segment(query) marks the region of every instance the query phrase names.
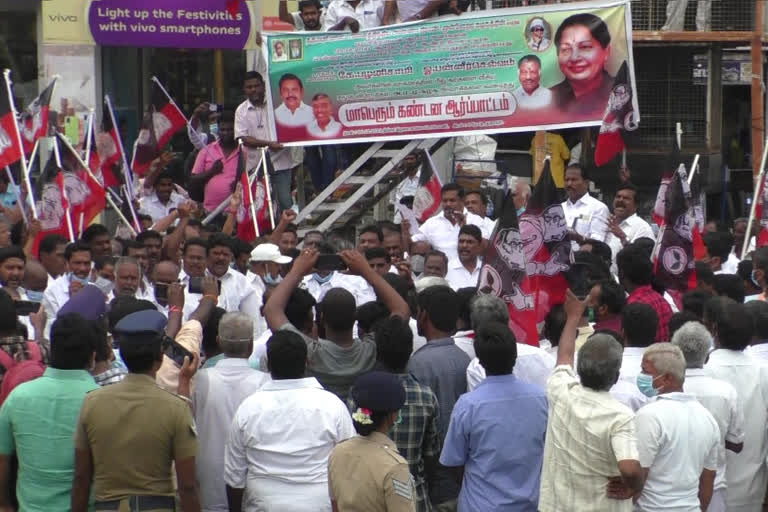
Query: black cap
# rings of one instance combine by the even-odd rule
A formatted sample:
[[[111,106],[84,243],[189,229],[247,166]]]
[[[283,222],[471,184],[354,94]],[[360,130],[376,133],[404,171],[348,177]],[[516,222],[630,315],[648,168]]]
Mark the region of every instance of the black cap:
[[[378,371],[374,371],[359,376],[355,382],[352,392],[352,397],[358,407],[366,408],[372,411],[395,411],[400,409],[405,402],[406,397],[406,393],[404,388],[398,377],[390,373]]]

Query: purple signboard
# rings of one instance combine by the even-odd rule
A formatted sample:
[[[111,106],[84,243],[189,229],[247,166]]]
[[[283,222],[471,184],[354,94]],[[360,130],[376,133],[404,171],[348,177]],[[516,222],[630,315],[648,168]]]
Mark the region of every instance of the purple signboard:
[[[224,0],[94,0],[89,7],[89,24],[92,36],[97,44],[112,46],[234,49],[243,49],[248,41],[252,25],[251,16],[245,2],[240,2],[237,15],[234,19],[226,10]]]

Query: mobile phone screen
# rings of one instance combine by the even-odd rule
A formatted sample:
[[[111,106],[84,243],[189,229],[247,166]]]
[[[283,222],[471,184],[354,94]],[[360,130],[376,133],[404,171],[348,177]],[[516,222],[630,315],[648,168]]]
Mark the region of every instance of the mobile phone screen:
[[[169,338],[165,338],[163,342],[163,351],[165,355],[175,362],[178,366],[182,366],[184,362],[184,358],[187,357],[191,360],[193,359],[192,353],[186,349],[173,339]]]

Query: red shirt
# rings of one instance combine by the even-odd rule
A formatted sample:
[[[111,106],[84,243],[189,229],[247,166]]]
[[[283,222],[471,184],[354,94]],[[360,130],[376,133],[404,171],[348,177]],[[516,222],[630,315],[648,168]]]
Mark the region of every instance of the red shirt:
[[[627,297],[627,304],[638,302],[647,304],[653,308],[656,312],[658,317],[658,324],[655,342],[669,341],[669,321],[673,313],[669,304],[664,298],[649,285],[645,285],[637,288]]]

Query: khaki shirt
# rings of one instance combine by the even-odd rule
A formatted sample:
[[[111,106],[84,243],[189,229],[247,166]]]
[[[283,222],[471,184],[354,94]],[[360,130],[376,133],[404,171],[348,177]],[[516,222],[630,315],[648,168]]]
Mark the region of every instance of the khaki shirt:
[[[184,399],[159,388],[150,376],[130,373],[119,383],[98,389],[86,395],[75,432],[75,445],[77,450],[89,450],[92,454],[94,477],[94,492],[97,502],[121,499],[134,495],[171,496],[175,494],[171,469],[173,461],[197,456],[197,434],[189,406]]]
[[[364,510],[368,512],[415,512],[413,484],[406,459],[399,455],[395,443],[382,433],[375,432],[367,436],[357,436],[341,443],[335,447],[329,458],[328,481],[331,500],[336,502],[338,510]]]

